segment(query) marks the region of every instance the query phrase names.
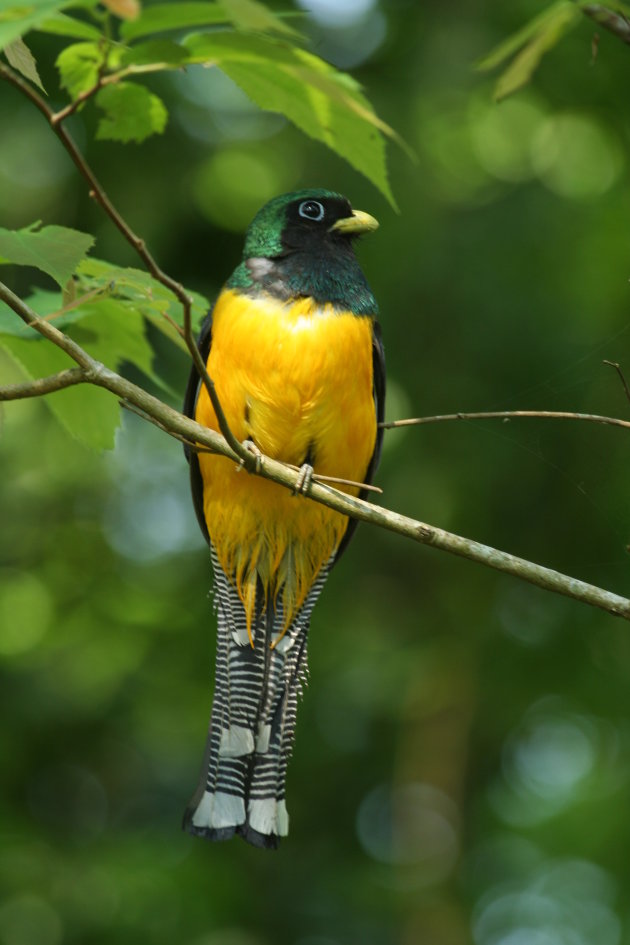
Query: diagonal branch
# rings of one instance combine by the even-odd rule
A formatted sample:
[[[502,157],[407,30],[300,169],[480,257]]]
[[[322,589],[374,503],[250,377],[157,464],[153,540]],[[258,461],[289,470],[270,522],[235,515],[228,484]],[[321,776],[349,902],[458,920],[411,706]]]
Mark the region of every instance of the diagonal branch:
[[[191,309],[192,301],[185,291],[184,287],[161,269],[148,249],[143,239],[136,234],[115,207],[63,124],[62,118],[55,114],[38,92],[7,65],[0,63],[0,77],[11,83],[31,101],[45,117],[54,132],[60,140],[77,168],[90,187],[90,194],[108,215],[125,239],[136,251],[153,277],[172,292],[181,304],[183,311],[184,337],[196,368],[207,389],[223,436],[249,470],[255,461],[251,454],[236,438],[231,431],[218,397],[214,383],[209,376],[193,335],[191,319]]]
[[[24,383],[11,385],[0,389],[0,402],[40,396],[76,385],[88,382],[84,369],[80,367],[75,367],[49,376]]]
[[[430,525],[373,505],[322,483],[310,482],[308,497],[338,512],[383,528],[416,541],[457,555],[519,578],[539,587],[596,607],[630,621],[630,600],[621,596],[510,554]],[[108,390],[170,434],[220,454],[235,462],[240,458],[221,435],[184,416],[144,390],[96,361],[73,341],[53,326],[39,318],[26,304],[0,282],[0,296],[21,318],[64,350],[84,368],[84,380]],[[298,484],[300,474],[282,463],[265,456],[258,474],[293,491]]]

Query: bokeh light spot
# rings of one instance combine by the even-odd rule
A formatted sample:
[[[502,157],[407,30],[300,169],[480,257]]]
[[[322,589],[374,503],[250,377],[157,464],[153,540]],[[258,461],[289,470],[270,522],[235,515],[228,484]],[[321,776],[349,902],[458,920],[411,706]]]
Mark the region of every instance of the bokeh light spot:
[[[307,12],[315,21],[324,26],[334,28],[342,28],[351,26],[364,17],[376,6],[376,0],[297,0],[297,5]]]
[[[212,222],[226,229],[241,233],[245,229],[261,205],[284,189],[284,163],[278,153],[266,154],[261,151],[255,153],[235,148],[228,148],[216,153],[198,169],[193,186],[193,194],[199,210]]]
[[[33,574],[17,570],[11,571],[7,569],[0,573],[0,655],[13,656],[26,652],[37,645],[46,632],[52,619],[53,607],[48,588]]]
[[[500,883],[490,889],[481,899],[473,915],[473,935],[476,945],[594,945],[618,945],[621,933],[620,924],[609,902],[610,883],[607,874],[594,864],[585,861],[567,860],[548,863],[535,869],[520,882]],[[594,881],[592,885],[588,882],[589,876]]]
[[[397,787],[380,786],[372,790],[361,803],[357,817],[357,833],[362,846],[368,854],[378,861],[391,864],[422,866],[427,882],[436,882],[447,876],[454,864],[459,849],[455,827],[456,811],[454,804],[444,793],[429,785],[420,783],[411,783]]]
[[[534,135],[540,127],[545,117],[543,109],[535,100],[524,98],[516,98],[504,102],[499,106],[473,100],[469,115],[471,137],[475,154],[482,167],[499,180],[510,182],[517,182],[530,178],[534,173],[531,154],[531,143]]]
[[[548,118],[541,126],[532,143],[532,159],[535,170],[542,182],[557,195],[569,199],[578,200],[600,197],[616,183],[622,171],[623,159],[619,145],[610,132],[594,119],[582,114],[564,113]]]
[[[61,921],[56,911],[42,898],[28,893],[4,901],[0,907],[0,940],[3,945],[58,945],[62,938],[63,930]]]

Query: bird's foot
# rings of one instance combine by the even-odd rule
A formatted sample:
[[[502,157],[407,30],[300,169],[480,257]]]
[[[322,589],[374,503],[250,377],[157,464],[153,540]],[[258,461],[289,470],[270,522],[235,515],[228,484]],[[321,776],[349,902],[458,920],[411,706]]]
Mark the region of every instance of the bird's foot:
[[[312,482],[314,473],[313,466],[305,462],[300,468],[298,478],[293,490],[293,495],[306,495]]]
[[[253,471],[258,474],[261,470],[263,465],[263,453],[252,440],[247,439],[243,441],[242,446],[250,452],[254,458],[254,462]],[[237,470],[238,471],[246,467],[246,460],[241,457]]]

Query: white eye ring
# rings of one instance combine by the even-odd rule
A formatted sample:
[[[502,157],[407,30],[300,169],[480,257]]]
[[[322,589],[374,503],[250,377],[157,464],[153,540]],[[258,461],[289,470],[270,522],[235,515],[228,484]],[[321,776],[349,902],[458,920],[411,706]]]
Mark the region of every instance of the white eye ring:
[[[306,219],[314,221],[320,221],[324,218],[325,212],[324,206],[320,202],[313,200],[305,200],[298,206],[298,212],[300,216]]]

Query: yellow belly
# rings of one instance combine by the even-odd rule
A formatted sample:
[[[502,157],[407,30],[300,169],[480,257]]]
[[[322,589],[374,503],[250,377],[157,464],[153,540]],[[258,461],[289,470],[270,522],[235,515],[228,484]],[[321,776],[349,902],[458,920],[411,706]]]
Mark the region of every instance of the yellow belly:
[[[265,455],[300,466],[310,454],[315,472],[363,482],[375,445],[376,421],[373,397],[372,320],[318,305],[311,298],[284,303],[270,297],[255,299],[225,289],[215,305],[208,368],[232,431],[239,440],[251,439]],[[274,601],[281,594],[286,626],[290,624],[318,573],[337,548],[347,526],[347,517],[316,503],[292,496],[284,487],[236,469],[233,460],[201,453],[199,459],[204,486],[204,511],[209,533],[224,572],[234,580],[251,624],[257,575]],[[217,420],[205,388],[200,389],[195,418],[204,425],[218,430]],[[352,487],[339,487],[354,495],[358,490]]]

